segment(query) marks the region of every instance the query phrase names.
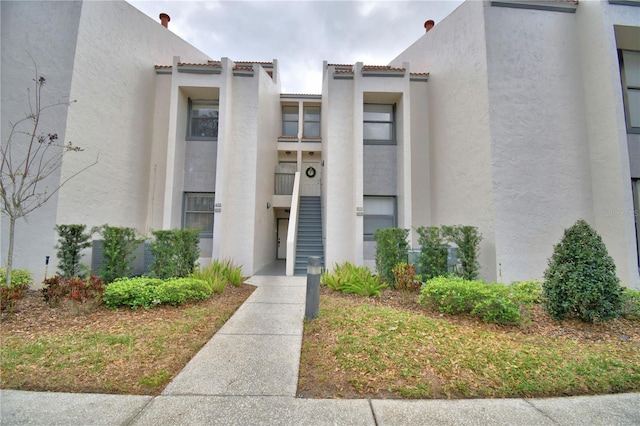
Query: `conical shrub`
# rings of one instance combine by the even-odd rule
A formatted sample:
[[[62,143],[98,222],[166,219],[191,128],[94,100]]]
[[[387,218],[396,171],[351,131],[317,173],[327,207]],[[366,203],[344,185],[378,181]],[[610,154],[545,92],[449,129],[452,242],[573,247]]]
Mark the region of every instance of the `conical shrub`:
[[[543,286],[545,299],[544,306],[551,316],[556,319],[568,317],[576,317],[586,322],[605,321],[619,316],[622,305],[622,288],[616,274],[614,261],[608,253],[605,245],[600,236],[583,220],[578,220],[573,226],[565,230],[562,240],[554,247],[554,251],[544,275],[546,280]]]

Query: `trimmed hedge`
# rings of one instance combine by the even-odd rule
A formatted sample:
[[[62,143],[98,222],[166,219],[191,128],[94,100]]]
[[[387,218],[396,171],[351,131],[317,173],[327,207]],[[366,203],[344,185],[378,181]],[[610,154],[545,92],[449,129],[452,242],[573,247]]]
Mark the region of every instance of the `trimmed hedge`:
[[[111,308],[116,308],[120,306],[128,306],[135,309],[139,307],[148,308],[161,304],[179,305],[189,300],[203,300],[209,298],[213,292],[212,286],[207,281],[191,278],[175,278],[164,280],[145,277],[118,279],[107,286],[103,298],[105,305]]]
[[[420,304],[435,307],[441,312],[452,314],[466,313],[480,317],[487,322],[510,325],[518,325],[522,320],[522,313],[532,306],[539,297],[541,291],[540,284],[535,282],[517,283],[512,286],[506,286],[500,283],[486,283],[482,281],[472,281],[457,277],[437,277],[426,282],[423,286],[418,300]]]

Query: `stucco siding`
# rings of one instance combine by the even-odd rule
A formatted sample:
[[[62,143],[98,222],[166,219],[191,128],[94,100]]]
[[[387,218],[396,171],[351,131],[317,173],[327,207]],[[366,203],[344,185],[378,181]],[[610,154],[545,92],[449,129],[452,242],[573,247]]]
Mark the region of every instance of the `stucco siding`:
[[[487,5],[485,9],[485,26],[487,49],[492,161],[494,191],[496,259],[502,270],[502,280],[507,283],[518,280],[541,279],[555,244],[559,241],[564,230],[581,218],[592,222],[591,180],[578,41],[575,14],[513,8],[495,7]]]
[[[624,285],[640,288],[636,247],[634,212],[630,180],[629,154],[616,44],[614,25],[640,26],[639,7],[612,5],[607,2],[587,1],[580,4],[576,13],[577,33],[580,40],[580,55],[583,74],[584,100],[591,171],[591,180],[593,199],[593,224],[607,246],[609,252],[616,262],[617,273]],[[624,213],[620,215],[609,213],[616,209]]]
[[[411,100],[410,104],[411,110],[411,178],[412,186],[411,190],[412,206],[412,234],[413,248],[419,248],[418,237],[415,229],[420,226],[430,226],[431,220],[430,156],[431,158],[428,130],[429,129],[427,105],[429,82],[411,82]]]
[[[401,66],[403,62],[409,62],[412,71],[430,73],[429,82],[428,110],[430,158],[431,225],[451,225],[460,224],[477,226],[483,235],[480,251],[481,277],[490,280],[497,279],[497,268],[495,254],[493,185],[491,169],[491,153],[485,34],[484,29],[483,3],[471,1],[463,4],[391,62],[392,66]]]
[[[274,175],[277,162],[277,138],[281,132],[280,103],[280,86],[266,72],[262,67],[257,67],[254,78],[258,80],[259,100],[256,147],[257,153],[255,166],[257,170],[255,178],[256,198],[255,220],[256,224],[255,233],[254,262],[252,274],[276,260],[277,254],[277,221],[273,207],[268,207],[267,203],[271,204],[274,193]],[[277,68],[277,61],[273,63]],[[273,73],[277,75],[277,70]]]
[[[216,166],[217,154],[217,141],[187,141],[185,149],[185,169],[184,192],[215,192],[215,187]]]
[[[82,6],[81,2],[17,2],[1,1],[0,5],[1,25],[1,88],[2,108],[0,112],[1,122],[0,126],[3,143],[8,139],[10,128],[9,123],[23,119],[29,110],[28,90],[34,91],[35,66],[46,81],[42,91],[42,103],[46,105],[72,100],[69,94],[74,75],[73,65]],[[56,238],[54,227],[57,221],[58,195],[54,195],[45,205],[29,214],[26,218],[16,221],[16,236],[14,248],[13,268],[29,268],[37,284],[44,278],[45,256],[51,256],[53,263],[49,270],[53,271],[55,267],[55,246]],[[83,98],[70,107],[62,106],[49,109],[42,114],[39,130],[45,133],[57,133],[61,144],[70,141],[85,148],[90,142],[66,130],[66,125],[70,110],[86,108],[88,102]],[[0,219],[0,264],[6,265],[9,236],[8,219],[3,213]],[[60,181],[60,170],[40,184],[50,191],[56,188]],[[92,155],[85,152],[73,153],[69,155],[75,162],[92,161]],[[13,141],[26,147],[26,138],[18,138]]]
[[[369,195],[396,196],[398,192],[397,189],[397,154],[398,148],[394,145],[364,145],[364,195]]]
[[[324,188],[326,195],[325,205],[326,221],[325,232],[326,242],[325,249],[326,255],[325,264],[329,269],[337,262],[356,262],[355,243],[357,237],[355,229],[356,205],[354,189],[354,177],[353,172],[354,166],[353,147],[355,142],[353,138],[353,115],[354,93],[352,80],[333,80],[332,75],[324,76],[328,81],[328,87],[323,99],[323,108],[326,119],[326,130],[323,134],[323,140],[325,164],[323,171],[326,178]],[[362,233],[358,237],[362,240]]]

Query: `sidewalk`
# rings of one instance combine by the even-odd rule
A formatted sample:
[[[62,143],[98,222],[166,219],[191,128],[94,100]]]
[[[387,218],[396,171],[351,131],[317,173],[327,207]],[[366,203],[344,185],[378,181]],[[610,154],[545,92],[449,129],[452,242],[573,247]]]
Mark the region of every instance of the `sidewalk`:
[[[256,290],[211,340],[197,354],[158,397],[140,396],[27,392],[6,390],[0,391],[0,424],[5,425],[339,425],[635,425],[640,425],[640,393],[586,397],[538,399],[438,400],[331,400],[300,399],[295,397],[301,348],[306,284],[306,277],[253,276],[247,283],[258,286]]]

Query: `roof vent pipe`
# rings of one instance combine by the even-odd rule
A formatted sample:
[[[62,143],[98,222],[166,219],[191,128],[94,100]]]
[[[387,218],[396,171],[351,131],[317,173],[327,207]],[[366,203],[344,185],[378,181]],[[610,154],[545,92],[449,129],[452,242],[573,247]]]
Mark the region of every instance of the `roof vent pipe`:
[[[435,23],[433,20],[428,20],[424,22],[424,27],[426,31],[427,32],[428,32],[434,27]]]
[[[161,13],[159,16],[160,21],[161,20],[162,27],[163,26],[166,28],[168,28],[168,24],[170,21],[170,17],[169,15],[165,13]]]

